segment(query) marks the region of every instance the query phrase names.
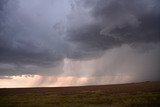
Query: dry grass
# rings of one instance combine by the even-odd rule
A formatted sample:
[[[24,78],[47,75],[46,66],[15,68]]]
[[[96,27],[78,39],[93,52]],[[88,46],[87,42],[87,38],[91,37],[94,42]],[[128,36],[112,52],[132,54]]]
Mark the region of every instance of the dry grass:
[[[0,89],[0,107],[107,107],[143,107],[160,107],[160,82],[146,82],[142,83],[123,84],[115,85],[107,85],[93,86],[73,87],[67,87],[47,88],[24,88],[4,89]]]

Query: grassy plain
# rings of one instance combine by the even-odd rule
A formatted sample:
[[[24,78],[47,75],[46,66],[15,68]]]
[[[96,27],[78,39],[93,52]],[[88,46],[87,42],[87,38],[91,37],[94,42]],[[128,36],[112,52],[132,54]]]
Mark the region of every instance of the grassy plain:
[[[90,86],[70,87],[53,87],[27,88],[4,88],[0,89],[0,107],[160,107],[160,82],[143,82],[141,83],[120,84],[114,85],[106,85]]]

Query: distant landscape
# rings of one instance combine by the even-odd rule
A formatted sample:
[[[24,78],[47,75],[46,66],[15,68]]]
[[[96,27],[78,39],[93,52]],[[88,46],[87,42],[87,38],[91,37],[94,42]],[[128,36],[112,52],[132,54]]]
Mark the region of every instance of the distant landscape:
[[[160,107],[160,24],[160,0],[0,0],[0,107]]]
[[[151,82],[147,81],[149,82],[134,83],[120,84],[108,85],[86,86],[66,87],[47,87],[27,88],[1,88],[0,91],[0,107],[107,107],[159,107],[160,105],[160,82]]]

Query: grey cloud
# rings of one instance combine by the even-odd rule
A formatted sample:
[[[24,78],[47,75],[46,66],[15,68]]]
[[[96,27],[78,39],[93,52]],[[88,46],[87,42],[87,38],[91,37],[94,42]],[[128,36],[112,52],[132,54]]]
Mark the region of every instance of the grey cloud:
[[[101,83],[97,83],[97,77],[99,81],[102,79],[102,84],[107,82],[108,81],[116,80],[118,74],[120,78],[117,80],[119,81],[123,81],[123,77],[128,76],[129,82],[135,81],[158,80],[160,79],[159,74],[160,69],[159,65],[160,35],[160,1],[156,0],[132,0],[134,1],[126,0],[82,0],[77,0],[73,4],[72,12],[68,18],[68,23],[67,34],[66,38],[73,46],[71,45],[73,50],[68,55],[69,58],[77,60],[92,59],[96,60],[95,65],[91,66],[93,73],[91,73],[91,77],[94,77],[90,80],[88,80],[88,84],[101,84]],[[80,69],[79,72],[86,71]],[[110,80],[105,76],[109,76]]]
[[[44,0],[37,0],[39,1],[34,0],[32,5],[31,6],[31,1],[19,0],[11,1],[13,0],[1,0],[0,5],[0,61],[1,66],[0,71],[0,75],[8,75],[12,76],[12,75],[35,74],[41,74],[45,75],[54,74],[58,74],[62,72],[63,70],[56,67],[63,66],[63,59],[66,55],[68,48],[67,41],[66,43],[63,39],[63,34],[60,34],[53,26],[64,18],[63,11],[60,10],[59,13],[62,15],[56,15],[56,13],[51,12],[56,10],[47,10],[50,9],[54,9],[59,8],[54,5],[61,3],[59,2],[54,1],[54,2],[49,0],[45,1],[45,5],[49,5],[48,7],[46,6],[45,8],[40,5],[44,4]],[[8,68],[3,65],[7,65],[6,64],[13,66],[12,68]],[[51,7],[50,5],[54,6],[55,6],[55,7]],[[31,12],[30,9],[34,9]],[[52,13],[52,15],[48,16],[48,15]],[[52,74],[51,71],[51,67],[52,69]],[[50,19],[53,18],[54,16],[54,19]],[[38,7],[33,7],[36,6]]]
[[[95,0],[92,2],[88,0],[83,0],[85,1],[76,1],[74,6],[78,8],[73,8],[72,14],[70,14],[74,17],[69,18],[70,22],[69,25],[72,27],[68,28],[67,36],[68,40],[74,43],[75,44],[77,44],[77,48],[74,49],[82,53],[83,54],[82,58],[86,54],[90,51],[95,52],[93,51],[106,50],[115,47],[120,46],[123,44],[136,45],[141,43],[145,43],[152,42],[156,43],[160,41],[160,24],[159,20],[160,16],[159,7],[160,9],[159,1],[155,0],[152,1],[148,0],[140,0],[142,1],[136,0],[133,1],[125,0],[120,1],[116,0]],[[75,24],[73,19],[78,13],[80,17],[76,17],[78,22],[76,23]],[[87,13],[88,14],[90,19],[86,18],[88,19],[83,18]],[[82,23],[85,22],[87,21],[90,23]],[[83,11],[83,15],[81,12],[78,11]],[[78,23],[80,22],[81,24]]]
[[[12,79],[12,78],[4,76],[0,76],[0,79]]]
[[[159,56],[160,52],[159,44],[155,44],[151,43],[151,44],[140,45],[139,47],[135,48],[131,48],[130,46],[126,45],[122,45],[121,47],[112,49],[107,51],[106,52],[100,59],[95,66],[95,73],[93,73],[93,76],[101,76],[110,75],[112,76],[121,75],[120,77],[130,76],[131,80],[134,81],[146,81],[147,79],[150,80],[158,80],[160,79],[159,76],[160,72],[158,71],[160,70],[159,63],[158,54]],[[146,46],[150,47],[150,49],[144,53],[145,52],[141,52],[142,48],[145,48]]]
[[[64,60],[66,59],[73,60],[73,66],[75,61],[87,61],[94,60],[93,66],[90,65],[88,69],[91,74],[87,74],[87,70],[85,68],[81,69],[80,63],[70,69],[72,74],[66,71],[66,75],[70,76],[86,76],[84,75],[95,77],[95,79],[91,79],[91,83],[88,81],[89,84],[96,83],[96,78],[101,78],[101,76],[111,75],[116,75],[122,72],[128,74],[133,72],[133,81],[137,80],[158,79],[159,69],[160,71],[158,57],[160,46],[160,11],[160,5],[159,0],[136,0],[132,1],[128,0],[76,0],[71,1],[72,10],[66,14],[64,10],[68,8],[67,13],[69,10],[65,0],[60,1],[56,0],[54,2],[51,0],[8,0],[8,2],[1,0],[0,3],[0,76],[7,76],[28,74],[39,75],[56,75],[63,74]],[[147,71],[148,75],[141,78]],[[41,80],[39,84],[43,83],[43,79]],[[85,64],[84,67],[88,68]],[[105,77],[101,79],[103,81]],[[44,80],[48,81],[48,79],[44,79]],[[79,70],[75,69],[79,68]]]
[[[64,68],[69,72],[66,74],[71,75],[76,77],[78,76],[83,77],[87,77],[88,79],[85,84],[96,84],[115,83],[122,82],[120,83],[127,82],[133,82],[147,81],[160,80],[160,74],[159,69],[160,71],[159,61],[160,47],[159,49],[160,43],[143,43],[145,44],[140,44],[135,48],[128,46],[130,45],[124,44],[119,47],[109,49],[103,52],[99,58],[93,58],[89,60],[85,61],[86,60],[70,60],[72,59],[66,60],[67,64]]]

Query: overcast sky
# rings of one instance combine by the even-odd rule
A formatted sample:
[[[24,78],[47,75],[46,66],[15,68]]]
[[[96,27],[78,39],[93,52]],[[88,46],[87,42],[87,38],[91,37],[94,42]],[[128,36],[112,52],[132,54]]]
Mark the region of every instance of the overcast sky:
[[[86,85],[109,84],[130,82],[151,81],[156,81],[160,80],[160,62],[159,58],[160,52],[160,0],[82,0],[0,0],[0,87],[20,87],[43,86],[58,86],[81,85]]]

